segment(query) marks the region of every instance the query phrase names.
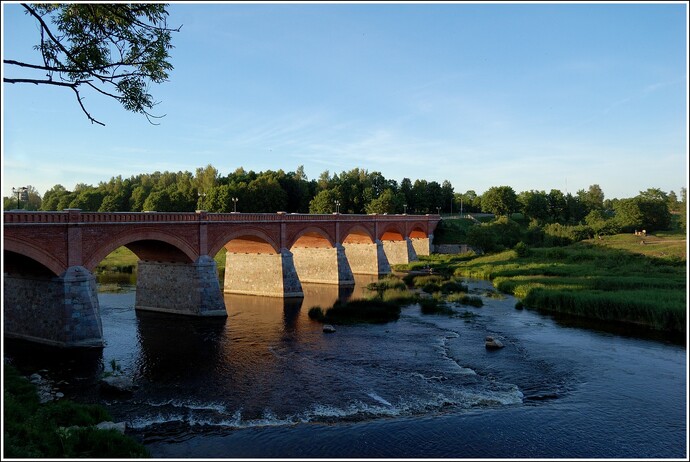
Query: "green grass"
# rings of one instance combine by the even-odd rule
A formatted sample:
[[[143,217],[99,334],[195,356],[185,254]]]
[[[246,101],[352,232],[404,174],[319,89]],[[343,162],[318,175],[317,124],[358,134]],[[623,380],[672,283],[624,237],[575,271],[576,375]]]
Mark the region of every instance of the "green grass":
[[[447,296],[445,301],[459,303],[464,305],[468,305],[478,307],[483,307],[483,302],[481,297],[475,296],[471,296],[467,294],[463,293],[455,293]]]
[[[454,273],[458,276],[491,279],[498,290],[514,295],[527,307],[549,312],[560,312],[592,319],[645,326],[656,330],[685,333],[686,329],[686,276],[685,241],[674,234],[667,237],[654,236],[652,245],[639,245],[640,236],[636,236],[636,245],[629,235],[606,236],[611,238],[581,242],[567,247],[530,249],[529,256],[520,257],[512,250],[479,257],[456,265]],[[653,252],[648,249],[654,245],[658,247]]]
[[[387,275],[376,282],[373,282],[367,285],[368,290],[376,291],[381,293],[389,289],[398,289],[402,290],[406,289],[406,284],[399,278],[395,276],[391,275]]]
[[[3,430],[4,444],[4,457],[9,458],[129,458],[150,457],[145,447],[133,439],[114,430],[101,430],[94,427],[97,423],[113,420],[104,408],[97,405],[80,404],[67,400],[61,400],[41,404],[34,386],[11,365],[4,364],[4,387],[3,404],[4,426]]]
[[[637,254],[641,254],[652,258],[669,259],[676,259],[680,261],[686,261],[686,235],[677,231],[667,231],[648,235],[643,237],[632,234],[621,234],[610,236],[602,236],[602,239],[592,239],[583,242],[598,246],[613,249],[622,250]],[[640,243],[644,240],[644,244]]]

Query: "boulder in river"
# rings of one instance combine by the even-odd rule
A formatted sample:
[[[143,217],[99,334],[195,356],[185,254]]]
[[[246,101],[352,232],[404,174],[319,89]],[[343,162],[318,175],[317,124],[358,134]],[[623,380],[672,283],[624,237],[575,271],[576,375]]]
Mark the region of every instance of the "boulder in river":
[[[323,332],[326,333],[334,333],[336,332],[335,328],[331,325],[329,324],[325,324],[323,327]]]
[[[118,431],[123,434],[125,433],[126,427],[126,423],[124,422],[120,422],[104,421],[96,425],[96,428],[105,430],[114,429]]]
[[[485,340],[485,347],[488,349],[499,349],[504,347],[503,343],[499,340],[495,339],[491,336],[487,336]]]
[[[100,382],[103,390],[110,392],[122,393],[126,394],[128,393],[132,393],[136,387],[131,377],[117,375],[119,376],[112,376],[104,377]]]

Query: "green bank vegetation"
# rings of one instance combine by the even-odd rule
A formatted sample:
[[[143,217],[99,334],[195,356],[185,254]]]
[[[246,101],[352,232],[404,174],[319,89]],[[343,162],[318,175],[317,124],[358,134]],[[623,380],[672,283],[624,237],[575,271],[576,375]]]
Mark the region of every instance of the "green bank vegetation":
[[[452,270],[455,277],[490,279],[499,291],[516,296],[520,300],[518,305],[546,312],[559,312],[591,319],[644,326],[656,330],[678,333],[686,332],[686,296],[687,292],[686,269],[686,237],[677,233],[660,234],[654,236],[646,235],[642,245],[640,236],[623,234],[586,240],[562,247],[531,248],[521,242],[513,249],[465,259],[440,255],[420,257],[420,261],[407,266],[413,268],[424,265],[446,273]]]
[[[85,458],[89,459],[102,458],[135,458],[150,457],[147,449],[137,441],[113,429],[99,429],[94,426],[103,421],[112,421],[111,417],[105,409],[99,405],[79,404],[63,399],[42,404],[39,399],[36,388],[11,365],[4,364],[4,387],[3,401],[4,421],[3,435],[4,439],[4,458]]]

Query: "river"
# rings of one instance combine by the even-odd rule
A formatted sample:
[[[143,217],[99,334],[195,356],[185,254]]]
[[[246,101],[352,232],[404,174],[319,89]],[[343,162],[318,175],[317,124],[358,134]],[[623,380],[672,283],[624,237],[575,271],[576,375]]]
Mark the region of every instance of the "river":
[[[129,434],[143,441],[155,458],[687,458],[687,354],[685,342],[640,337],[587,328],[528,310],[515,310],[515,298],[484,296],[493,287],[487,281],[468,280],[472,293],[483,297],[484,307],[455,306],[453,315],[424,315],[417,306],[404,307],[399,321],[377,325],[336,326],[337,332],[328,335],[306,315],[310,307],[361,294],[369,278],[358,278],[354,291],[304,284],[305,299],[287,300],[225,294],[228,318],[206,319],[134,311],[134,287],[118,293],[99,293],[106,348],[88,354],[54,353],[6,342],[5,354],[24,372],[40,371],[68,397],[103,403],[116,420],[127,422]],[[100,396],[95,385],[101,373],[114,367],[133,377],[139,388],[129,397]],[[504,349],[486,350],[484,340],[488,334],[503,341]]]

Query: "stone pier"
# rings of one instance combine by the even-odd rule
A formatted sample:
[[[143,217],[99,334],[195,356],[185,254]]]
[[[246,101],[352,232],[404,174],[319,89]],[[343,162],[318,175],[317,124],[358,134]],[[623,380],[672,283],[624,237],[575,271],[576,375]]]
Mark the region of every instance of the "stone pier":
[[[381,241],[376,241],[376,243],[347,243],[343,244],[348,261],[353,274],[379,275],[388,274],[391,272],[390,264],[386,255]]]
[[[432,243],[433,239],[433,235],[431,235],[427,238],[412,238],[410,239],[413,248],[417,256],[421,255],[428,256],[433,252],[433,247]]]
[[[383,248],[386,255],[391,266],[398,264],[408,264],[409,262],[418,260],[416,252],[410,239],[403,239],[405,240],[383,241]]]
[[[198,316],[228,316],[219,283],[215,260],[208,256],[201,256],[193,264],[144,261],[138,261],[135,309],[140,310],[153,311]]]
[[[354,286],[355,283],[352,270],[346,256],[345,249],[342,245],[338,244],[335,248],[324,248],[292,247],[293,258],[299,281],[307,283],[333,284],[344,287]]]
[[[279,254],[261,253],[241,253],[227,252],[225,269],[224,292],[229,293],[275,297],[300,297],[304,296],[299,278],[298,278],[293,259],[293,254],[284,247]]]
[[[66,272],[59,276],[50,278],[3,274],[4,335],[10,338],[17,338],[60,347],[103,347],[103,337],[95,277],[84,266],[69,267]]]

